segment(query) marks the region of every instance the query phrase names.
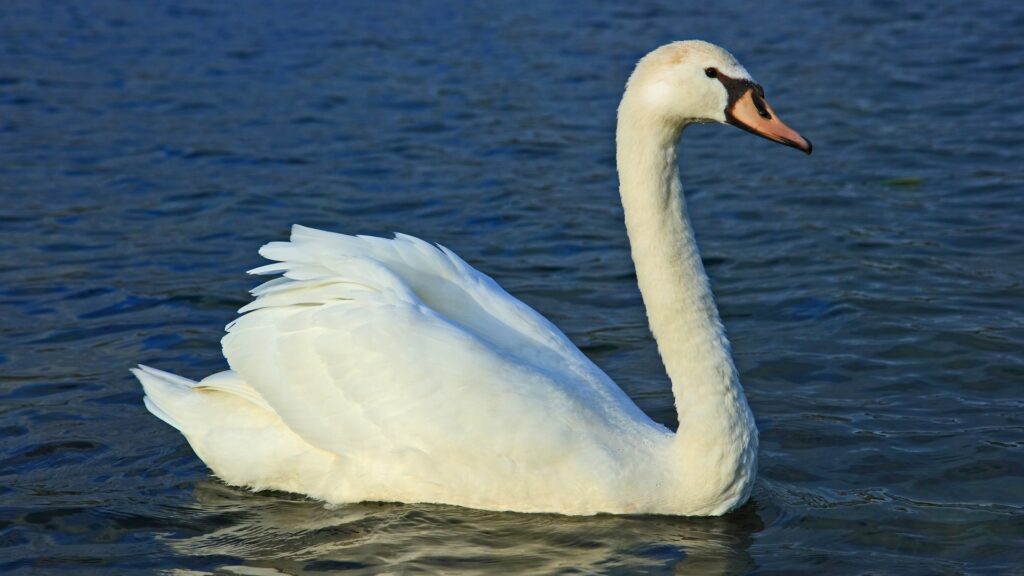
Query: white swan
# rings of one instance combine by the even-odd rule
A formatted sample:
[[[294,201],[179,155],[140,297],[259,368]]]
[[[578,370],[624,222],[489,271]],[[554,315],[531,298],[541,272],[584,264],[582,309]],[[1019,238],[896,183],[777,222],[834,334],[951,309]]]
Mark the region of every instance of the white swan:
[[[664,45],[642,58],[631,76],[618,110],[617,157],[621,196],[639,284],[652,330],[672,384],[680,425],[675,434],[649,418],[551,323],[448,250],[402,234],[393,239],[347,236],[295,226],[290,241],[264,245],[260,254],[276,262],[251,272],[283,275],[252,290],[255,298],[228,328],[222,347],[231,369],[196,382],[143,366],[133,371],[145,388],[147,409],[182,432],[199,457],[228,484],[301,493],[330,502],[385,501],[444,503],[484,509],[572,514],[615,513],[719,515],[738,507],[748,498],[756,473],[757,431],[736,372],[685,209],[677,167],[676,144],[685,125],[696,122],[726,122],[810,153],[812,145],[778,120],[746,70],[727,51],[699,40]]]

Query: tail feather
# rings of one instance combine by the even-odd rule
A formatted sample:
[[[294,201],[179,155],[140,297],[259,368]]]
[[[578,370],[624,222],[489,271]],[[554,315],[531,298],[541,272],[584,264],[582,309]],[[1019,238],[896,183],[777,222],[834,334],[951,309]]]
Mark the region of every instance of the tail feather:
[[[155,416],[180,431],[198,456],[221,478],[229,484],[257,489],[273,489],[304,493],[315,497],[349,502],[355,497],[331,495],[349,489],[345,483],[325,483],[319,479],[325,478],[333,472],[338,457],[311,446],[289,428],[257,392],[232,371],[218,373],[198,382],[145,366],[140,366],[131,370],[145,389],[145,406]]]
[[[178,430],[183,431],[182,424],[169,413],[167,408],[174,403],[175,399],[187,394],[191,394],[196,382],[173,374],[142,365],[130,370],[138,379],[144,388],[146,395],[144,401],[147,408],[152,414]]]
[[[182,432],[181,424],[172,418],[168,413],[163,410],[147,396],[148,397],[144,397],[144,403],[146,407],[150,412],[152,414],[169,425]]]

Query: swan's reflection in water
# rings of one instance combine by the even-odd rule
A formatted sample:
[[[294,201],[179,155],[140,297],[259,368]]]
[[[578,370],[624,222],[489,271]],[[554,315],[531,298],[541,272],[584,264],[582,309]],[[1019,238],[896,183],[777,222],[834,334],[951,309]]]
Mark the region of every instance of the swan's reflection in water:
[[[529,574],[536,573],[636,573],[645,567],[654,573],[711,574],[744,574],[757,567],[747,552],[754,533],[764,528],[753,503],[724,518],[630,517],[615,516],[575,517],[490,512],[445,506],[374,503],[330,507],[289,494],[248,492],[205,480],[196,486],[197,512],[210,531],[171,543],[180,554],[218,558],[217,573],[254,574],[321,574],[333,572],[364,574],[420,572]]]

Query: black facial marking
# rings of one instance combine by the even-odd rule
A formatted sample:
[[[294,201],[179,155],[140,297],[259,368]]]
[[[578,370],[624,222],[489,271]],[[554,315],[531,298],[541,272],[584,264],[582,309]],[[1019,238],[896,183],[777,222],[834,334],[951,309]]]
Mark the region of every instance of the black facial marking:
[[[763,95],[763,90],[760,90],[760,87],[756,87],[759,88],[752,95],[753,102],[759,114],[762,118],[771,120],[772,116],[767,110]]]
[[[734,79],[719,72],[716,76],[726,89],[728,97],[728,104],[725,112],[727,119],[731,121],[734,119],[732,112],[736,104],[747,91],[752,91],[752,100],[761,117],[767,119],[772,119],[771,115],[767,110],[764,98],[764,91],[761,86],[748,79]]]

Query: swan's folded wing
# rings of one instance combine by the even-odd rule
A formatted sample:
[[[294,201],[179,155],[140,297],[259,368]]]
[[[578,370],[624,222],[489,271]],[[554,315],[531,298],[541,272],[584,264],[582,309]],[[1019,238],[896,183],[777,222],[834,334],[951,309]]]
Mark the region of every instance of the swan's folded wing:
[[[276,262],[253,271],[262,274],[283,272],[284,277],[272,280],[254,291],[257,299],[242,311],[306,299],[316,304],[326,299],[377,292],[386,297],[423,304],[447,321],[486,342],[494,349],[546,371],[585,382],[589,391],[611,402],[631,402],[618,386],[583,354],[559,329],[530,307],[510,295],[491,278],[476,270],[451,251],[401,233],[393,239],[343,235],[295,225],[290,241],[270,243],[261,249],[261,255]],[[320,284],[320,290],[310,291],[304,288]]]
[[[391,240],[344,236],[297,228],[290,243],[269,244],[261,253],[277,262],[256,271],[260,273],[284,272],[284,276],[255,289],[256,298],[230,327],[223,348],[232,368],[258,391],[291,428],[312,444],[344,456],[393,451],[396,458],[435,460],[445,450],[462,456],[445,461],[465,462],[469,454],[515,462],[562,458],[575,441],[597,442],[635,428],[651,425],[639,409],[546,320],[449,252],[406,236]],[[554,441],[559,448],[544,452]]]

